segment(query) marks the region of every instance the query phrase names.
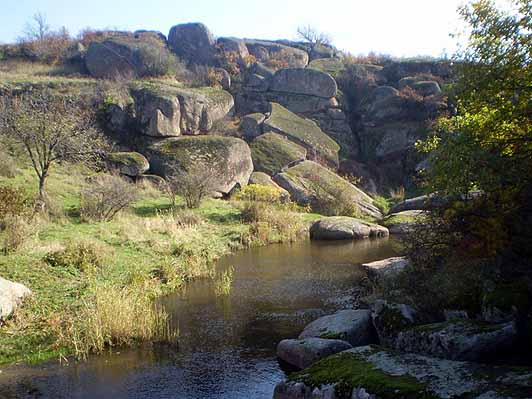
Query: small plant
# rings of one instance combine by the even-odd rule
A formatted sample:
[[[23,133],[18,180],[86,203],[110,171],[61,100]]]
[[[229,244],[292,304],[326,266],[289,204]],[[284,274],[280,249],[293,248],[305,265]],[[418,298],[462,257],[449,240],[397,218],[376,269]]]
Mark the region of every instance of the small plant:
[[[215,296],[227,296],[230,294],[232,285],[234,272],[234,268],[231,266],[226,270],[220,273],[218,277],[215,281]]]
[[[373,199],[374,200],[374,204],[379,208],[381,212],[385,215],[389,212],[390,208],[390,204],[388,200],[382,196],[378,195],[375,195]]]
[[[217,176],[214,171],[208,167],[199,165],[198,166],[194,166],[185,171],[179,170],[173,175],[168,178],[168,189],[174,199],[173,204],[175,204],[175,195],[181,195],[184,199],[187,208],[198,208],[203,200],[214,192]]]
[[[98,177],[91,183],[89,187],[82,191],[80,212],[83,219],[97,221],[110,221],[121,211],[126,208],[137,199],[137,191],[134,185],[130,184],[120,177],[112,175],[103,175]]]
[[[202,217],[198,214],[190,210],[187,209],[175,212],[174,217],[176,222],[179,227],[191,227],[202,224],[204,221]]]
[[[85,241],[86,242],[69,243],[64,250],[53,252],[44,257],[45,262],[54,267],[73,267],[81,271],[86,271],[93,268],[99,268],[103,266],[103,254],[105,253],[105,249],[93,242]]]
[[[404,201],[406,196],[406,192],[405,187],[401,186],[396,189],[390,189],[389,194],[390,192],[390,198],[393,203],[398,203]]]
[[[21,189],[5,186],[0,186],[0,227],[3,225],[6,218],[20,216],[24,214],[28,211],[29,200],[25,192]]]
[[[253,184],[244,187],[237,192],[234,196],[234,200],[239,201],[245,201],[266,202],[272,204],[278,204],[282,202],[283,198],[283,193],[280,189],[273,187],[261,185]]]
[[[24,216],[10,216],[4,220],[5,227],[4,232],[4,252],[7,253],[15,252],[21,248],[34,232],[34,228],[30,222]]]

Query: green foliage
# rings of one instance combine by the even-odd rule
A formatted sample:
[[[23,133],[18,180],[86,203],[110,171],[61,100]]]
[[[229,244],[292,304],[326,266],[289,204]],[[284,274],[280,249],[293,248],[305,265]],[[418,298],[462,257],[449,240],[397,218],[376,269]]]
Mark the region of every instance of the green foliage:
[[[80,271],[86,271],[92,268],[98,268],[103,266],[105,250],[105,248],[95,242],[87,241],[80,241],[82,242],[69,243],[65,249],[47,254],[44,258],[44,261],[53,267],[61,267],[68,268],[72,267]]]
[[[24,190],[20,188],[15,188],[7,186],[0,186],[0,225],[8,216],[19,216],[25,213],[28,209],[30,202],[28,196]]]
[[[279,188],[255,184],[251,184],[240,189],[234,196],[233,199],[237,201],[253,201],[264,202],[272,204],[278,204],[282,202],[283,198],[283,193]]]
[[[382,213],[384,215],[385,215],[389,212],[390,208],[390,204],[389,200],[382,196],[378,195],[375,195],[373,199],[374,203],[379,209]]]

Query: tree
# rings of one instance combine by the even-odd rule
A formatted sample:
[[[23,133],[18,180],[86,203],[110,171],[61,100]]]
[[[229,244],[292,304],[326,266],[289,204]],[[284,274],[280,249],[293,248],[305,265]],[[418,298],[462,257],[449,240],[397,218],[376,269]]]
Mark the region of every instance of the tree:
[[[28,41],[44,40],[51,31],[50,25],[48,23],[45,15],[39,11],[33,15],[32,19],[26,24],[23,31],[24,35],[23,40]]]
[[[330,46],[332,42],[330,35],[319,31],[315,28],[309,25],[298,27],[297,32],[298,37],[309,44],[311,52],[317,48],[321,46]]]
[[[5,96],[0,99],[0,132],[9,136],[22,145],[30,159],[39,183],[39,199],[45,201],[45,185],[51,169],[54,163],[62,161],[85,162],[96,161],[100,159],[107,144],[102,133],[95,125],[96,118],[90,104],[85,104],[83,100],[53,94],[49,92],[42,92],[16,96]]]
[[[488,256],[510,248],[520,251],[528,246],[519,244],[523,237],[530,239],[530,229],[523,228],[523,221],[532,215],[532,186],[530,170],[532,170],[532,111],[530,99],[532,95],[532,3],[528,0],[510,0],[507,8],[498,8],[495,0],[476,0],[460,9],[460,14],[468,26],[468,41],[464,49],[455,56],[458,77],[456,85],[457,115],[439,120],[435,134],[418,147],[429,153],[431,166],[426,177],[427,189],[432,192],[439,192],[454,198],[466,198],[470,190],[480,190],[485,194],[472,201],[462,202],[452,209],[442,209],[441,213],[460,235],[461,242],[469,242],[479,255]]]

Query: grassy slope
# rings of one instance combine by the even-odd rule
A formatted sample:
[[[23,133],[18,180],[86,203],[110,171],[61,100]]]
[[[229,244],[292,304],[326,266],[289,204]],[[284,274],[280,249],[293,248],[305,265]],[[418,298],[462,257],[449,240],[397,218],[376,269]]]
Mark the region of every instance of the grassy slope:
[[[33,235],[20,251],[8,255],[0,254],[0,276],[25,284],[32,289],[35,295],[0,332],[0,363],[25,362],[35,362],[73,352],[72,343],[65,344],[58,338],[65,321],[73,318],[86,301],[91,301],[97,291],[103,287],[115,289],[141,290],[152,298],[180,288],[190,278],[213,276],[213,261],[231,251],[242,247],[242,238],[249,230],[249,226],[241,221],[240,211],[228,202],[217,200],[207,200],[195,213],[200,214],[205,222],[193,227],[178,227],[172,217],[164,211],[170,207],[169,200],[155,190],[144,190],[132,209],[110,222],[100,223],[82,223],[76,215],[76,210],[79,206],[79,194],[90,171],[74,164],[55,167],[48,181],[48,194],[64,215],[60,217],[35,223]],[[65,248],[68,244],[89,241],[100,247],[105,260],[104,267],[90,273],[85,273],[71,267],[52,267],[43,260],[46,254]],[[0,177],[0,185],[10,185],[26,188],[31,194],[36,192],[37,183],[30,169],[23,166],[15,178]],[[167,282],[154,278],[154,270],[163,271],[168,278]],[[316,219],[316,215],[307,215],[304,220]],[[0,232],[1,243],[6,232]]]

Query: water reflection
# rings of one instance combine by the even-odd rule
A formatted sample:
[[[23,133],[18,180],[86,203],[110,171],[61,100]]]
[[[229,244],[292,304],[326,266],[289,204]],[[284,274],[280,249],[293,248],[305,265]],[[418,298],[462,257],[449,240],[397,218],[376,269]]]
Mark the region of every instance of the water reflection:
[[[329,243],[304,242],[291,245],[278,245],[242,251],[219,261],[220,272],[234,266],[234,278],[230,294],[222,297],[215,296],[213,283],[204,281],[191,284],[183,294],[166,297],[161,301],[172,316],[172,323],[180,330],[180,348],[178,353],[170,348],[138,349],[91,358],[88,362],[60,366],[52,364],[46,366],[6,369],[0,375],[0,398],[156,398],[212,399],[239,398],[271,398],[274,385],[285,376],[275,357],[275,346],[280,339],[298,335],[304,325],[323,314],[348,305],[342,298],[348,297],[360,272],[358,264],[396,255],[400,248],[391,240],[382,239],[353,242]]]

